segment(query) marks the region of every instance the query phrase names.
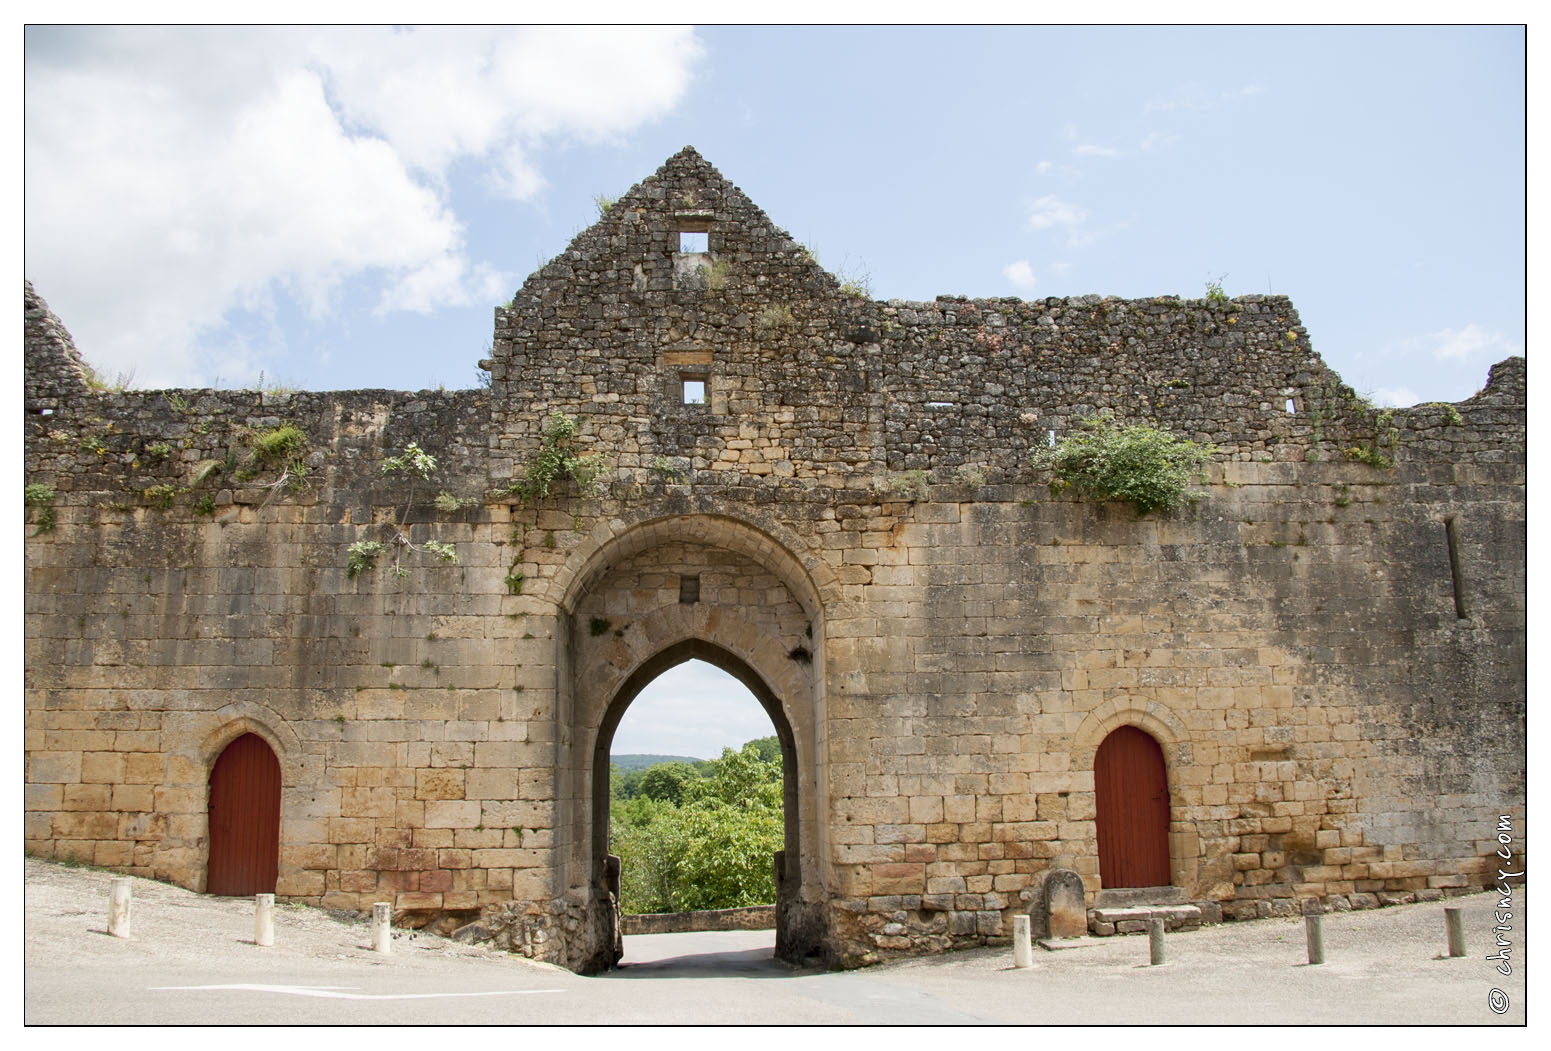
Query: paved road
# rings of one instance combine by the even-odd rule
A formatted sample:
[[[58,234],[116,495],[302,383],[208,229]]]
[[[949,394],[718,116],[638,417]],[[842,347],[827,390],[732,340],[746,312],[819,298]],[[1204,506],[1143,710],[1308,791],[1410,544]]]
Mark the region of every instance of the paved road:
[[[1354,1022],[1494,1024],[1524,1022],[1526,944],[1521,887],[1512,921],[1513,977],[1503,978],[1487,963],[1495,897],[1463,897],[1469,957],[1446,959],[1442,906],[1432,904],[1332,915],[1325,921],[1326,965],[1307,966],[1301,920],[1266,920],[1169,935],[1167,965],[1150,968],[1146,937],[1099,938],[1081,949],[1037,953],[1033,970],[1013,969],[1009,949],[977,950],[842,973],[798,972],[770,958],[771,931],[627,937],[625,967],[594,979],[438,938],[401,931],[387,957],[370,952],[367,926],[342,922],[319,910],[280,907],[272,949],[252,944],[252,902],[204,897],[151,881],[135,880],[132,940],[113,939],[105,934],[111,874],[26,861],[25,1021],[34,1024],[662,1024],[1309,1023]],[[1496,987],[1509,998],[1506,1014],[1493,1014],[1487,996]]]

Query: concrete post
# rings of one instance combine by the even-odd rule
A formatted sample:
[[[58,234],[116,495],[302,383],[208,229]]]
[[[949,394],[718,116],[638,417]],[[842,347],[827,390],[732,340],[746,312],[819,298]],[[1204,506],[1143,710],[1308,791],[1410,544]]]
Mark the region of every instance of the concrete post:
[[[1018,914],[1013,917],[1013,937],[1014,963],[1016,968],[1032,968],[1033,962],[1031,928],[1030,917],[1026,914]]]
[[[110,908],[108,932],[111,936],[127,939],[131,937],[131,882],[129,878],[114,878],[111,885]]]
[[[1149,930],[1150,965],[1161,965],[1165,963],[1165,949],[1164,944],[1165,922],[1161,917],[1151,917],[1148,922]]]
[[[372,945],[373,951],[385,954],[391,953],[391,904],[387,902],[379,902],[373,904],[372,927]]]
[[[270,893],[260,893],[255,895],[255,945],[263,947],[274,946],[274,895]]]
[[[1462,916],[1460,907],[1444,907],[1447,934],[1448,952],[1449,957],[1463,957],[1467,955],[1465,946]]]
[[[1306,935],[1309,965],[1319,965],[1325,963],[1325,953],[1323,941],[1323,914],[1311,913],[1305,916]]]

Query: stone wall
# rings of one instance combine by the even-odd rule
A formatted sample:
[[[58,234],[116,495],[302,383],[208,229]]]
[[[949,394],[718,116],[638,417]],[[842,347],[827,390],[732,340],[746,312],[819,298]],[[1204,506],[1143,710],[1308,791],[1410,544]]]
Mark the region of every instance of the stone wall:
[[[1171,883],[1229,917],[1291,910],[1299,898],[1435,895],[1490,882],[1497,814],[1522,822],[1524,794],[1524,362],[1510,358],[1469,401],[1378,412],[1323,366],[1286,298],[876,301],[838,281],[691,150],[630,191],[496,313],[489,392],[89,392],[62,327],[28,288],[27,482],[54,486],[54,529],[28,528],[26,626],[27,849],[201,886],[208,852],[205,789],[215,757],[243,731],[266,737],[283,767],[280,895],[350,909],[391,896],[402,919],[498,932],[500,945],[573,966],[603,966],[613,943],[597,776],[618,716],[651,674],[693,655],[743,677],[771,712],[786,753],[788,822],[781,945],[847,964],[1004,938],[1046,870],[1075,869],[1095,900],[1103,889],[1095,829],[1094,752],[1116,726],[1139,725],[1162,745],[1169,779]],[[1148,515],[1051,492],[1028,455],[1103,410],[1214,445],[1198,497],[1177,511]],[[596,496],[563,490],[526,507],[512,494],[553,412],[568,413],[609,469]],[[254,455],[264,436],[289,423],[307,434],[305,454],[286,465]],[[381,469],[412,441],[439,459],[429,484]],[[350,574],[351,544],[384,543],[375,566]],[[705,231],[708,252],[679,252],[679,231]],[[411,544],[394,574],[392,541],[404,521]],[[423,548],[428,539],[454,545],[456,565]],[[704,384],[706,404],[686,404],[685,383]]]

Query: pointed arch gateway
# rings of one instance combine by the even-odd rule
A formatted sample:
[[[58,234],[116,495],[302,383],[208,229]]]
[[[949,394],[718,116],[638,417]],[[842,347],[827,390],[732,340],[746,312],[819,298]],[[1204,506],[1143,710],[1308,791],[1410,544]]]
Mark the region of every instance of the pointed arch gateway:
[[[786,858],[797,859],[801,841],[801,805],[796,743],[792,727],[779,701],[764,680],[743,661],[720,646],[695,637],[668,647],[643,665],[620,687],[606,712],[594,745],[592,767],[592,856],[600,866],[608,856],[611,791],[609,772],[612,741],[624,715],[641,691],[664,672],[690,660],[701,660],[732,675],[749,690],[770,718],[781,749],[782,763],[784,846],[776,872],[778,915],[776,955],[790,955],[793,932],[780,920],[780,899],[789,899],[796,893],[801,864],[786,865]],[[595,881],[609,877],[601,870],[594,872]]]
[[[618,871],[611,872],[608,853],[609,753],[622,716],[644,687],[669,668],[696,658],[727,672],[748,688],[770,718],[782,751],[785,846],[777,870],[777,955],[793,961],[828,950],[825,830],[822,821],[823,604],[801,561],[766,530],[723,514],[652,519],[627,525],[567,569],[561,656],[562,732],[556,748],[562,787],[557,843],[563,853],[559,878],[567,896],[585,910],[585,931],[566,945],[566,965],[588,974],[614,965],[622,948],[617,910]]]

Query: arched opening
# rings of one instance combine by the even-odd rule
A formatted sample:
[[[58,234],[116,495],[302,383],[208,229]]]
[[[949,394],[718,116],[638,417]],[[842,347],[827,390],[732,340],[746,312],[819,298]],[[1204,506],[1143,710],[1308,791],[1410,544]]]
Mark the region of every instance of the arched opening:
[[[1168,886],[1172,884],[1168,835],[1171,811],[1163,749],[1151,735],[1136,726],[1123,725],[1106,736],[1095,753],[1094,768],[1097,839],[1101,880],[1105,889]]]
[[[745,686],[722,669],[693,658],[663,672],[636,696],[616,730],[611,749],[609,854],[619,859],[619,899],[623,920],[623,966],[663,965],[688,951],[673,934],[689,930],[718,932],[705,939],[714,949],[698,944],[693,952],[736,953],[743,962],[772,958],[776,895],[773,859],[785,847],[781,752],[772,721]]]
[[[784,959],[799,959],[817,948],[811,934],[805,933],[802,910],[796,908],[801,869],[800,787],[795,736],[781,704],[766,682],[741,659],[719,646],[701,639],[687,639],[668,647],[640,666],[618,689],[608,706],[594,744],[591,784],[593,883],[619,897],[621,873],[611,868],[609,848],[610,762],[613,742],[626,711],[646,687],[668,670],[691,660],[702,661],[731,675],[744,687],[764,711],[780,745],[783,848],[769,860],[774,875],[776,914],[776,955]],[[613,940],[616,963],[623,944],[616,925]]]
[[[208,804],[209,846],[206,892],[213,895],[244,896],[259,893],[274,893],[277,881],[281,791],[280,762],[266,741],[255,733],[245,733],[228,744],[216,761],[210,773]]]

